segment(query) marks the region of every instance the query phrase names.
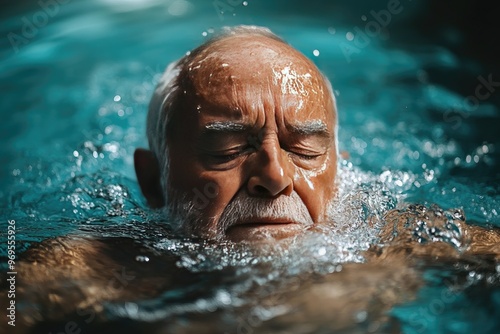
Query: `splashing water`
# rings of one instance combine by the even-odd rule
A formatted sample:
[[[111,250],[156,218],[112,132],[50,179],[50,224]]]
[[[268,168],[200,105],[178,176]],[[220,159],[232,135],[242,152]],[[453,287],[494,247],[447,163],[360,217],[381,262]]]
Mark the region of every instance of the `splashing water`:
[[[364,252],[380,242],[379,233],[386,223],[385,216],[392,208],[412,213],[410,236],[420,243],[445,242],[460,250],[463,245],[457,223],[465,215],[469,223],[500,227],[500,188],[498,180],[499,142],[494,136],[482,137],[498,117],[498,108],[491,104],[483,105],[459,124],[445,121],[446,113],[462,101],[464,97],[442,84],[431,82],[432,67],[442,67],[450,74],[462,73],[470,67],[444,48],[425,46],[420,49],[384,48],[375,39],[346,67],[345,55],[338,46],[345,42],[347,28],[303,21],[295,27],[252,10],[252,3],[226,9],[227,13],[238,13],[237,20],[226,14],[224,24],[235,24],[261,16],[264,24],[279,32],[305,54],[318,50],[313,59],[333,82],[339,106],[339,142],[342,150],[348,151],[350,158],[339,163],[338,180],[338,197],[330,213],[334,219],[331,225],[310,230],[302,236],[263,247],[258,251],[243,244],[217,244],[180,237],[171,231],[167,217],[147,208],[134,178],[132,157],[135,147],[147,146],[144,134],[147,103],[165,66],[201,42],[203,32],[211,29],[210,5],[186,6],[173,12],[192,14],[165,24],[158,8],[173,5],[151,0],[136,16],[126,16],[108,1],[99,16],[92,11],[95,1],[68,5],[68,13],[53,18],[40,37],[0,63],[1,79],[10,83],[5,99],[3,132],[9,142],[0,148],[3,169],[0,191],[1,221],[16,220],[17,253],[22,253],[33,244],[51,237],[74,235],[92,237],[129,238],[147,250],[134,253],[131,260],[146,267],[154,264],[154,254],[174,254],[176,268],[201,276],[195,283],[164,291],[154,298],[107,303],[103,306],[108,319],[130,319],[144,321],[167,320],[190,314],[212,316],[214,311],[237,328],[241,310],[258,323],[290,312],[289,305],[280,302],[278,291],[293,289],[306,281],[303,277],[344,272],[348,264],[365,262]],[[498,286],[500,268],[496,263],[494,272],[465,264],[439,268],[429,276],[418,300],[391,311],[414,332],[422,327],[411,327],[413,313],[425,320],[427,329],[436,329],[447,320],[449,328],[456,329],[461,320],[455,311],[467,308],[467,298],[477,301],[477,319],[467,318],[466,330],[479,322],[495,325],[500,303],[498,290],[484,290],[470,296],[460,293],[467,287]],[[428,306],[450,288],[455,289],[454,299],[442,299],[445,306],[439,315]],[[83,13],[98,27],[106,27],[101,35],[84,25],[76,12]],[[464,273],[465,280],[446,285],[455,272]],[[491,292],[487,310],[479,302],[484,291]],[[364,309],[355,314],[360,323],[368,316]],[[0,252],[3,268],[7,254],[3,247]],[[68,27],[76,27],[65,36],[59,34]],[[407,207],[405,203],[420,203],[424,206]],[[433,223],[439,220],[445,228],[437,228]],[[261,303],[268,298],[275,299],[275,303]],[[0,240],[5,245],[3,228]],[[145,41],[143,31],[149,32]]]

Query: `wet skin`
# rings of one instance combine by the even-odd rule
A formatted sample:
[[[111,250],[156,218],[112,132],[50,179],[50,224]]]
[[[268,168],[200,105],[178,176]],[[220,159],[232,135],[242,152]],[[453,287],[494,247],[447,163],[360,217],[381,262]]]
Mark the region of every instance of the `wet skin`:
[[[303,229],[303,224],[274,217],[260,217],[258,221],[237,222],[226,230],[221,232],[218,222],[228,204],[237,196],[269,199],[269,203],[281,196],[290,196],[294,191],[301,198],[313,223],[321,223],[325,218],[327,205],[334,195],[334,181],[336,173],[335,120],[336,114],[335,105],[327,86],[317,68],[304,56],[289,46],[265,37],[252,35],[230,37],[217,42],[195,57],[183,70],[184,87],[181,109],[172,120],[177,124],[170,144],[170,187],[196,201],[195,188],[203,193],[206,188],[215,196],[207,196],[210,202],[199,209],[202,220],[195,226],[187,227],[191,232],[206,237],[220,237],[221,233],[233,240],[244,240],[262,237],[261,233],[251,233],[258,230],[278,238],[294,234]]]

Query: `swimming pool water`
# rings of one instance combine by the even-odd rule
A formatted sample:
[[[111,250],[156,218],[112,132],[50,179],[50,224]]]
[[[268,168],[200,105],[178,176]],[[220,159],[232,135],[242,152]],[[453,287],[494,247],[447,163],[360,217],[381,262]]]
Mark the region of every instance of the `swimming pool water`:
[[[193,302],[182,289],[142,303],[108,305],[109,317],[140,320],[170,317],[177,312],[222,310],[230,318],[242,304],[256,312],[260,306],[242,296],[247,289],[248,275],[255,281],[278,284],[278,277],[293,277],[303,272],[329,273],[341,270],[344,262],[363,262],[361,252],[376,240],[376,228],[367,227],[366,220],[374,218],[380,225],[384,213],[403,202],[434,203],[446,209],[462,208],[470,224],[500,227],[500,137],[497,133],[500,118],[498,93],[494,92],[477,106],[464,104],[464,99],[475,94],[475,88],[493,73],[477,60],[462,57],[435,43],[418,36],[405,22],[425,7],[423,3],[404,2],[402,12],[395,16],[384,32],[370,38],[368,44],[347,56],[345,46],[356,27],[363,29],[371,19],[368,12],[385,8],[386,1],[367,2],[359,8],[338,3],[306,5],[300,2],[226,1],[217,2],[92,0],[68,2],[57,6],[57,14],[48,17],[32,36],[14,48],[7,37],[0,43],[0,82],[2,89],[0,167],[1,243],[6,244],[6,221],[16,220],[17,252],[23,252],[34,242],[61,235],[122,236],[138,240],[159,251],[171,251],[182,257],[178,265],[194,272],[230,270],[237,273],[235,282],[205,283],[212,291]],[[148,209],[135,181],[132,157],[135,147],[146,147],[145,124],[147,105],[155,84],[166,65],[208,38],[222,25],[253,24],[267,26],[313,60],[332,82],[338,100],[340,149],[349,153],[350,159],[339,162],[342,196],[339,205],[339,224],[349,229],[349,235],[312,235],[302,241],[299,253],[286,253],[280,259],[252,254],[250,250],[201,246],[196,242],[171,237],[161,214]],[[485,333],[499,329],[500,290],[487,284],[488,275],[469,277],[473,282],[460,283],[463,288],[436,309],[435,296],[448,291],[447,279],[429,272],[430,277],[414,302],[395,307],[390,313],[401,321],[404,333],[439,332],[467,333],[481,323]],[[6,9],[1,27],[4,37],[13,32],[21,36],[26,20],[31,22],[43,9],[36,3]],[[281,309],[270,309],[258,314],[278,315]],[[256,269],[270,264],[274,271]],[[1,252],[3,267],[6,250],[2,245]],[[456,272],[467,273],[467,268],[458,268]],[[446,273],[449,268],[440,268],[439,273]],[[179,309],[170,307],[175,300]]]

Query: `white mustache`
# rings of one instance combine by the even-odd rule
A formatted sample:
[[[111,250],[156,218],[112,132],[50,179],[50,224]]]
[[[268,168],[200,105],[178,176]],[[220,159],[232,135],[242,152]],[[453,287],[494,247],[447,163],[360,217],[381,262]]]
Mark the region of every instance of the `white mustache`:
[[[242,222],[254,222],[263,219],[283,220],[296,222],[305,226],[309,226],[314,224],[306,206],[297,193],[294,191],[288,196],[282,195],[274,199],[254,197],[251,197],[240,191],[228,205],[224,210],[217,225],[220,233],[224,233],[228,228]]]

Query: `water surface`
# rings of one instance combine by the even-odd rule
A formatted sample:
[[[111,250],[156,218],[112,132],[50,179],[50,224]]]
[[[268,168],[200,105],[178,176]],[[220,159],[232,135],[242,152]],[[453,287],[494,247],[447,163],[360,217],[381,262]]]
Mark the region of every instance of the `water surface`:
[[[178,255],[176,266],[193,273],[205,273],[204,279],[151,299],[104,305],[108,318],[123,321],[174,319],[192,314],[217,314],[235,333],[242,324],[237,314],[257,314],[261,321],[286,313],[286,309],[260,306],[258,297],[294,284],[292,278],[305,273],[328,274],[342,271],[342,264],[364,263],[363,251],[376,242],[385,212],[408,203],[434,204],[451,211],[461,208],[470,224],[500,227],[499,106],[497,94],[475,106],[464,104],[464,99],[475,94],[475,87],[491,74],[490,69],[474,59],[464,57],[424,38],[403,23],[426,6],[408,2],[382,34],[372,37],[367,45],[347,57],[346,48],[356,27],[363,29],[372,19],[368,12],[385,8],[386,2],[378,1],[356,8],[324,3],[322,11],[298,2],[223,1],[223,14],[211,2],[94,0],[67,2],[24,44],[13,47],[7,38],[2,39],[0,71],[2,101],[0,189],[2,224],[2,244],[6,244],[6,220],[15,220],[19,254],[35,242],[68,234],[95,237],[121,237],[137,241],[151,251]],[[221,25],[252,24],[268,26],[315,62],[333,83],[339,107],[339,147],[350,154],[349,160],[339,162],[340,195],[337,214],[340,230],[309,234],[279,256],[256,254],[240,245],[215,246],[171,236],[165,217],[147,208],[134,178],[132,155],[135,147],[146,147],[145,126],[147,104],[161,72],[170,63],[211,36]],[[466,333],[480,325],[487,333],[499,328],[500,291],[497,284],[487,284],[487,277],[498,283],[495,272],[481,275],[468,273],[468,267],[443,266],[429,272],[416,300],[393,308],[390,314],[399,321],[405,333],[436,332]],[[42,10],[38,4],[11,7],[2,22],[2,36],[13,32],[22,36],[23,18],[29,21]],[[450,290],[450,280],[459,291],[447,300],[435,297]],[[254,283],[263,288],[249,297],[244,295]],[[357,315],[365,331],[364,313]],[[136,261],[147,262],[138,251]],[[451,277],[468,277],[465,282]]]

